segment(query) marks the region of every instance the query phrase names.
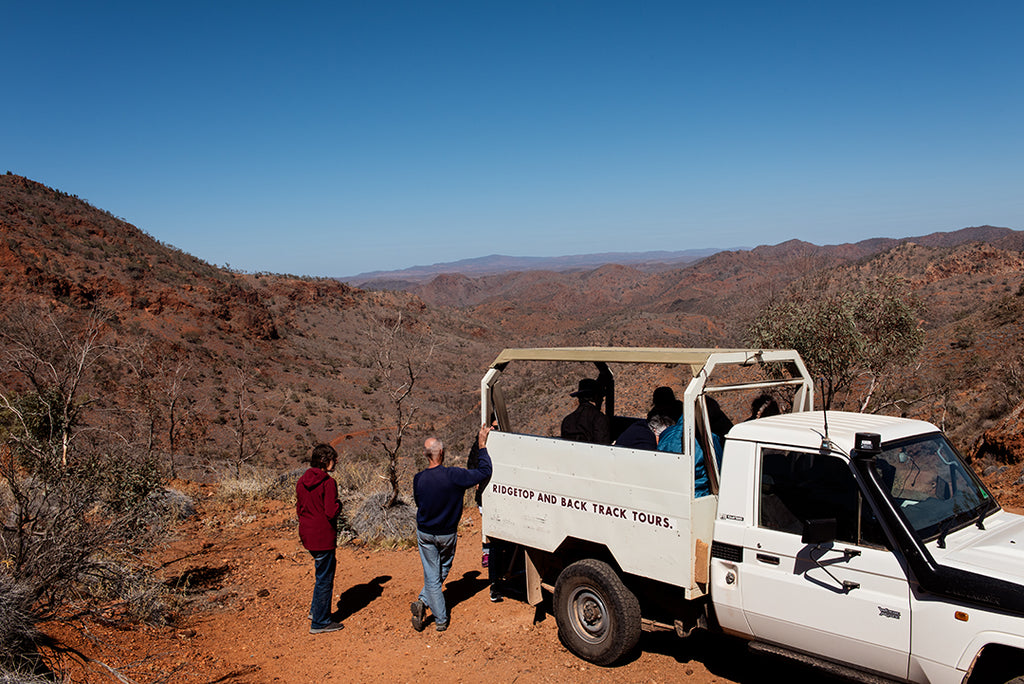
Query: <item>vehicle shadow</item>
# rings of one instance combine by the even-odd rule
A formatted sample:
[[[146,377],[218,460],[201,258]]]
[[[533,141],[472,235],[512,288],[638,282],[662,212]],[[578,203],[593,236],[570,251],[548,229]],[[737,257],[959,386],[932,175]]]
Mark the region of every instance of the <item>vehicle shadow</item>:
[[[681,639],[671,632],[645,632],[641,637],[638,647],[626,662],[638,656],[642,652],[659,653],[673,658],[683,666],[696,662],[700,663],[715,676],[742,684],[764,683],[767,671],[776,681],[810,681],[828,684],[848,681],[820,670],[783,658],[752,651],[745,640],[720,634],[698,631],[688,637]]]
[[[383,585],[393,578],[388,575],[381,575],[365,583],[355,585],[347,589],[341,594],[337,603],[335,612],[331,616],[332,620],[340,622],[360,611],[383,594]]]
[[[640,659],[645,652],[656,653],[675,659],[685,673],[687,664],[699,663],[713,675],[740,684],[763,684],[769,672],[773,680],[786,681],[813,682],[817,684],[839,684],[848,680],[794,661],[750,650],[746,640],[721,634],[698,630],[688,637],[680,638],[672,631],[643,632],[637,647],[607,670],[611,671]],[[516,582],[505,582],[497,584],[506,599],[516,600],[526,604],[525,591]],[[543,602],[535,607],[534,625],[554,616],[551,594],[545,592]]]

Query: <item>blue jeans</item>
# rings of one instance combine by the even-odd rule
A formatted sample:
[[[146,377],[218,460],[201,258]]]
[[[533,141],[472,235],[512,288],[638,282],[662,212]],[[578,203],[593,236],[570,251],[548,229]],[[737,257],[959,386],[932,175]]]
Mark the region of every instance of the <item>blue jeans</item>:
[[[319,629],[328,626],[331,622],[331,605],[336,564],[335,550],[310,552],[315,562],[315,583],[310,610],[311,624],[312,628]]]
[[[443,594],[443,584],[450,571],[456,550],[457,534],[435,535],[417,530],[417,538],[424,579],[424,584],[418,599],[427,605],[434,617],[436,625],[448,624],[447,608]]]

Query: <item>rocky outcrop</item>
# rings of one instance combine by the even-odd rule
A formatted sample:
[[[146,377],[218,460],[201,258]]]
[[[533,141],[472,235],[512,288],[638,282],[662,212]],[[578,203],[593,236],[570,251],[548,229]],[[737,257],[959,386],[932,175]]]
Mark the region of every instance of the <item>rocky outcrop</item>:
[[[971,460],[979,460],[984,458],[1004,464],[1016,464],[1024,461],[1024,402],[1022,402],[1005,418],[996,426],[987,430],[983,434]]]

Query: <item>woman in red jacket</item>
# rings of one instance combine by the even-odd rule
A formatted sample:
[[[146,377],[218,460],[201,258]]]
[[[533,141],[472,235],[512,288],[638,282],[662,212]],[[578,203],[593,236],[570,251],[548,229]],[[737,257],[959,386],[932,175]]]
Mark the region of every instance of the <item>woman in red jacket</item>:
[[[329,474],[335,467],[338,453],[328,444],[320,444],[313,449],[310,468],[301,476],[296,485],[296,509],[299,522],[299,533],[302,544],[312,555],[315,565],[315,583],[310,610],[311,635],[341,630],[343,625],[331,619],[331,604],[336,563],[337,520],[340,509],[336,482]]]

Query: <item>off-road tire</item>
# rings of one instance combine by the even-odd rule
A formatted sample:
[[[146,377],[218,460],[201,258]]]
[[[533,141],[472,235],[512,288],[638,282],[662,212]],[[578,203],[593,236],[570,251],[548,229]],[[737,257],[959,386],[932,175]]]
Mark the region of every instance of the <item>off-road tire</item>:
[[[1004,684],[1024,684],[1024,675],[1020,675],[1012,678]]]
[[[613,664],[633,649],[641,636],[641,616],[639,603],[634,595],[623,583],[616,572],[607,563],[594,559],[584,559],[568,566],[560,574],[556,582],[554,594],[554,610],[560,639],[573,654],[594,664],[604,666]]]

